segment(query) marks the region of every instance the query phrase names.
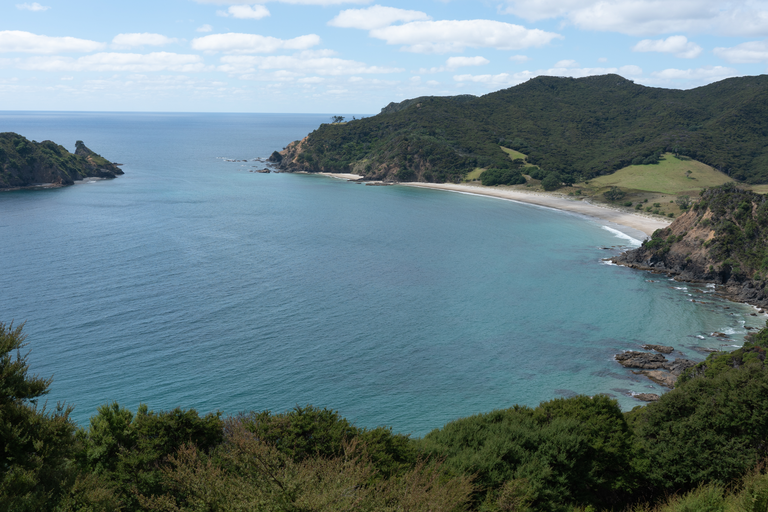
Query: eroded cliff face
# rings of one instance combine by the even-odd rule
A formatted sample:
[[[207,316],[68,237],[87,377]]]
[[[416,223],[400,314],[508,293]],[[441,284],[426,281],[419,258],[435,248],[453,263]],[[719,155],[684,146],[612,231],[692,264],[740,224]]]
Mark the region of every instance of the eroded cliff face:
[[[655,232],[640,248],[628,251],[614,258],[615,263],[638,269],[667,273],[680,280],[697,282],[716,283],[720,294],[732,300],[745,302],[762,307],[768,307],[768,292],[766,288],[768,272],[768,203],[765,196],[739,189],[730,184],[705,191],[698,202],[666,228]]]
[[[87,177],[112,178],[124,174],[120,168],[89,149],[81,141],[77,141],[75,154],[71,153],[61,146],[51,141],[35,142],[15,133],[0,133],[0,189],[10,189],[46,185],[61,186],[73,184],[77,180],[81,180]]]

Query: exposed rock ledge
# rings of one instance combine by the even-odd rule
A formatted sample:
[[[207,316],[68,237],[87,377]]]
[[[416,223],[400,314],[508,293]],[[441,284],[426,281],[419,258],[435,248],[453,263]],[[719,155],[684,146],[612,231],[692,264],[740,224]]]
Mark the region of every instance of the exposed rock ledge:
[[[634,374],[644,375],[654,382],[663,386],[673,388],[678,378],[687,368],[694,367],[697,363],[690,360],[677,358],[673,361],[669,361],[662,355],[648,352],[626,351],[615,356],[615,358],[624,368],[637,369],[641,371],[633,371]],[[670,347],[661,347],[665,349]]]

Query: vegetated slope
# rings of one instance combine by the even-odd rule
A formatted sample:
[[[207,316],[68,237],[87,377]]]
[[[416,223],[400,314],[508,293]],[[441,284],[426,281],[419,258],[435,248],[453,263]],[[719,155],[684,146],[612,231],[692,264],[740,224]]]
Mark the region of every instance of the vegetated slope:
[[[740,189],[731,182],[721,186],[702,191],[700,199],[668,227],[657,231],[637,249],[631,250],[615,258],[616,263],[640,269],[668,272],[684,280],[715,283],[723,286],[721,291],[731,299],[767,307],[768,301],[768,197]]]
[[[688,91],[643,87],[614,74],[586,78],[538,77],[520,85],[483,96],[424,97],[386,106],[379,115],[342,124],[323,124],[303,140],[292,143],[276,158],[286,170],[357,172],[369,178],[405,181],[456,181],[476,167],[509,168],[510,162],[499,146],[506,146],[528,155],[528,162],[547,171],[587,179],[611,172],[669,150],[697,159],[737,179],[753,183],[768,182],[768,76],[734,78]]]
[[[63,147],[51,141],[34,142],[14,132],[0,133],[0,189],[7,188],[26,187],[37,184],[69,185],[86,177],[113,178],[124,173],[120,168],[89,149],[80,141],[76,141],[76,150],[73,155]]]
[[[718,494],[706,507],[690,506],[682,510],[765,510],[768,503],[768,475],[759,472],[758,462],[768,456],[768,369],[765,363],[768,328],[759,333],[741,349],[729,354],[719,353],[685,372],[674,389],[654,403],[623,414],[616,401],[604,395],[559,398],[532,407],[516,406],[454,421],[418,440],[383,427],[360,429],[332,410],[298,406],[286,413],[252,412],[225,418],[218,412],[202,416],[193,410],[152,411],[142,404],[135,413],[115,403],[100,406],[86,429],[78,430],[69,417],[72,408],[59,404],[54,410],[36,406],[52,382],[30,374],[22,329],[0,323],[0,469],[0,509],[24,512],[79,510],[108,511],[286,510],[377,511],[414,510],[466,511],[532,511],[625,510],[638,501],[653,505],[678,492]],[[719,506],[730,500],[753,505],[745,508]],[[631,510],[646,511],[652,508],[641,504]],[[726,486],[738,494],[724,497]]]

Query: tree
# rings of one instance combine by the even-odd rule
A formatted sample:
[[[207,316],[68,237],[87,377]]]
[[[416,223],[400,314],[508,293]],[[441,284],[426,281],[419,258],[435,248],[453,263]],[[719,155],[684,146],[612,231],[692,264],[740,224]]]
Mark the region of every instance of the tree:
[[[344,117],[342,116],[334,115],[336,116],[332,116],[332,123],[337,124],[335,123],[340,123],[344,121]]]
[[[561,187],[562,183],[560,176],[555,172],[547,174],[544,178],[541,183],[545,191],[552,191],[557,189]]]
[[[23,324],[15,328],[0,322],[0,502],[13,511],[50,510],[77,476],[70,462],[75,450],[74,423],[68,418],[72,408],[58,403],[53,413],[46,411],[45,405],[38,407],[38,399],[47,393],[52,380],[30,375],[26,354],[22,356],[20,350],[26,346],[25,341],[26,336],[22,332]]]
[[[605,198],[611,201],[616,201],[621,199],[625,196],[625,192],[618,187],[613,186],[603,194]]]
[[[675,201],[678,206],[679,206],[681,210],[687,210],[691,205],[691,200],[689,196],[686,195],[682,195],[677,197]]]

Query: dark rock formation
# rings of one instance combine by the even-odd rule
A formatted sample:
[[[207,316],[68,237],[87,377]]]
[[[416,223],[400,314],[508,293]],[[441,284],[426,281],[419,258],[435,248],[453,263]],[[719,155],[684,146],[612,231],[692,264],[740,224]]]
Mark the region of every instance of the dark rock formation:
[[[642,345],[643,350],[653,350],[665,354],[669,354],[674,351],[674,348],[670,346],[665,346],[649,344]]]
[[[85,146],[82,141],[77,141],[75,153],[71,153],[61,146],[50,141],[36,142],[12,132],[0,133],[0,189],[30,188],[37,186],[59,186],[70,185],[77,181],[88,177],[113,178],[124,173],[117,165],[108,161]]]
[[[274,151],[268,159],[269,162],[275,163],[279,163],[282,161],[283,157],[279,152],[275,151]]]
[[[662,355],[643,352],[628,351],[615,356],[616,360],[623,366],[626,368],[653,369],[664,368],[668,360]]]
[[[633,368],[640,369],[640,371],[633,371],[632,373],[645,376],[656,383],[670,388],[674,387],[678,377],[688,368],[696,365],[698,363],[685,359],[676,359],[672,362],[668,361],[663,355],[644,352],[628,351],[616,355],[615,358],[620,364],[626,368]],[[660,346],[666,349],[671,347]]]
[[[673,388],[676,381],[677,377],[668,372],[660,370],[642,370],[640,371],[634,371],[631,373],[637,374],[644,375],[652,381],[658,384],[669,388]]]
[[[651,393],[639,393],[641,394],[631,395],[635,398],[642,401],[649,402],[654,402],[659,400],[659,395]]]

